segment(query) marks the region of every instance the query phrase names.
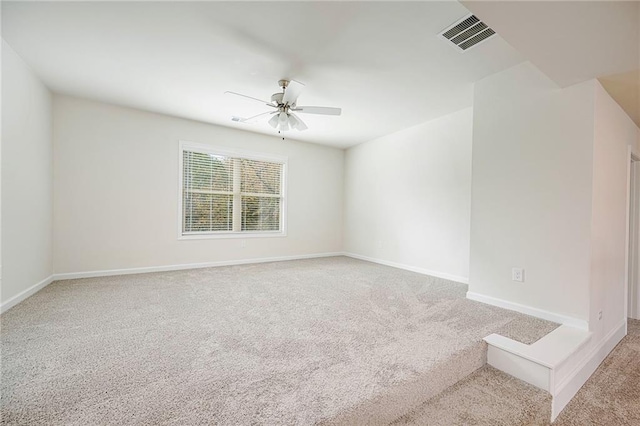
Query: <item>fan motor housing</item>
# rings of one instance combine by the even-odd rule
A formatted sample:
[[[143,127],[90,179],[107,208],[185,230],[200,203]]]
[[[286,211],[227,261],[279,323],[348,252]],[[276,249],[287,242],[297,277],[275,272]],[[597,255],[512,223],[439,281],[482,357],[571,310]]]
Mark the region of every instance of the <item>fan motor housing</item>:
[[[284,95],[283,93],[276,93],[271,96],[271,101],[278,105],[282,104],[282,100]]]

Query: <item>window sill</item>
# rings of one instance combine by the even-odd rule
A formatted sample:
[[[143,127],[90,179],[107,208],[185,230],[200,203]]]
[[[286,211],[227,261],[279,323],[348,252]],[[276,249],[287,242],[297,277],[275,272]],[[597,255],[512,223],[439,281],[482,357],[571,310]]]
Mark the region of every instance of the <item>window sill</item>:
[[[178,237],[178,240],[189,240],[212,239],[231,239],[270,238],[287,237],[286,232],[225,232],[223,233],[207,233],[187,234],[183,234]]]

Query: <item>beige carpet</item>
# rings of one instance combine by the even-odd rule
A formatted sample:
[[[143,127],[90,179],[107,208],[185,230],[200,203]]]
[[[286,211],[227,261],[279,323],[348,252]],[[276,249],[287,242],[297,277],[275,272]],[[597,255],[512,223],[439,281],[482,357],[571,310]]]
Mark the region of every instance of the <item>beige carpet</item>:
[[[486,366],[393,423],[397,425],[460,426],[474,425],[478,426],[511,425],[548,426],[550,417],[550,394],[488,366]],[[610,354],[554,422],[553,426],[640,426],[640,321],[629,319],[628,334]]]
[[[549,424],[551,403],[551,395],[527,383],[506,374],[486,364],[479,370],[411,412],[391,424],[396,425],[462,426],[478,425],[489,426],[510,426],[523,425],[536,426]]]
[[[399,417],[483,364],[485,348],[481,339],[492,332],[501,332],[529,344],[552,330],[556,325],[467,300],[465,285],[343,257],[55,282],[1,316],[1,424],[93,425],[98,424],[245,424],[384,423]]]

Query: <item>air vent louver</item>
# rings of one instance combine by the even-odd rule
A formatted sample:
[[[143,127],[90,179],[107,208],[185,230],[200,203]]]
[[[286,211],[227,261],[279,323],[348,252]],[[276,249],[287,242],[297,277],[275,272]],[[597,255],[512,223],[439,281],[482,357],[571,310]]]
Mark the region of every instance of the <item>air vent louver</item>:
[[[443,30],[438,36],[446,41],[458,51],[463,52],[496,34],[495,31],[490,28],[484,23],[479,20],[476,16],[472,15],[460,20]]]
[[[480,22],[478,18],[473,15],[469,17],[456,24],[452,27],[442,34],[445,38],[450,39],[464,30],[473,26],[477,23]]]

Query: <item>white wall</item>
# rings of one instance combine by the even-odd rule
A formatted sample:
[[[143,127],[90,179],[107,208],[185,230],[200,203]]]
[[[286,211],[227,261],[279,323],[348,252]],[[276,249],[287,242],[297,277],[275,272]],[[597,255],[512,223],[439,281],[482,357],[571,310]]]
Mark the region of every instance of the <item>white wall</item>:
[[[626,263],[627,174],[629,158],[628,146],[636,148],[640,137],[640,130],[597,81],[595,87],[595,124],[593,178],[591,269],[590,329],[599,341],[626,321],[625,312],[625,279],[627,274]],[[603,312],[602,320],[598,319],[598,312]]]
[[[410,267],[421,271],[462,281],[468,279],[471,169],[472,108],[464,110],[391,134],[349,149],[345,157],[345,251],[365,257]]]
[[[50,277],[53,271],[52,252],[52,127],[51,117],[52,103],[50,92],[8,44],[2,40],[2,161],[1,165],[2,223],[1,241],[2,249],[2,269],[1,300],[4,308],[10,300]]]
[[[530,63],[524,63],[476,83],[474,95],[473,150],[471,220],[470,292],[574,318],[586,322],[589,318],[590,240],[592,198],[591,192],[594,120],[594,82],[588,82],[561,90]],[[518,283],[511,280],[512,266],[525,268],[525,283]]]
[[[228,261],[325,253],[342,251],[342,192],[344,152],[338,149],[287,140],[126,108],[69,97],[55,95],[54,100],[54,263],[56,273],[67,273]],[[288,233],[286,237],[245,239],[245,248],[240,239],[178,240],[178,144],[181,140],[288,156]]]
[[[474,109],[470,290],[469,297],[494,303],[574,325],[579,324],[589,329],[586,344],[568,356],[565,366],[555,372],[557,379],[550,390],[553,396],[553,416],[557,415],[625,334],[625,278],[628,148],[640,142],[640,130],[595,80],[563,89],[558,88],[528,62],[476,83]],[[525,283],[513,282],[509,274],[513,266],[525,267]]]

